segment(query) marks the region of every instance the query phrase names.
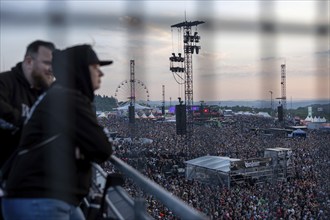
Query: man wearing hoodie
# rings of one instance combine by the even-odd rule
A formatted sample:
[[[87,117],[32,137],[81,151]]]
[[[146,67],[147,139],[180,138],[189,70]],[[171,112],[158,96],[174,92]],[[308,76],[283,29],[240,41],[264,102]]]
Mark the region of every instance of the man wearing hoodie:
[[[42,92],[50,86],[54,79],[51,68],[52,52],[55,48],[54,44],[46,41],[36,40],[28,45],[26,51],[23,61],[19,63],[9,71],[0,73],[0,153],[0,169],[16,149],[19,143],[21,132],[21,128],[30,108]],[[1,211],[1,195],[0,196],[0,220],[3,219]],[[0,188],[0,195],[2,192]]]
[[[85,219],[79,207],[82,200],[88,193],[91,182],[91,162],[101,163],[107,160],[112,152],[112,146],[102,128],[98,123],[93,105],[94,91],[100,87],[102,73],[100,66],[111,64],[113,61],[100,61],[90,45],[78,45],[61,51],[57,50],[53,52],[53,72],[56,80],[46,93],[42,94],[31,110],[23,130],[18,152],[6,183],[6,195],[3,201],[3,211],[5,219],[11,220],[30,219],[38,220],[45,219]]]
[[[23,61],[19,63],[9,71],[0,73],[0,155],[0,169],[6,161],[18,146],[21,131],[20,130],[30,108],[34,103],[39,95],[47,88],[48,88],[54,79],[51,68],[52,53],[55,48],[54,43],[38,40],[28,45]]]

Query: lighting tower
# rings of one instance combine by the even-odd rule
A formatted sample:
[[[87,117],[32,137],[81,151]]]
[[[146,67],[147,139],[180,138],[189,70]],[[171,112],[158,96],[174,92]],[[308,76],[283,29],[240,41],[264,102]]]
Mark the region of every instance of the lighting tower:
[[[270,90],[269,92],[270,94],[270,106],[271,110],[270,113],[272,116],[273,108],[273,98],[272,94],[273,96],[273,91]]]
[[[130,106],[135,106],[135,62],[134,60],[130,60]]]
[[[135,72],[134,67],[135,69],[135,64],[134,60],[130,60],[130,98],[129,96],[130,100],[129,112],[129,122],[130,124],[134,124],[135,122]]]
[[[191,136],[193,131],[193,114],[192,110],[193,102],[193,71],[192,54],[198,54],[201,47],[198,44],[200,40],[200,36],[198,36],[197,27],[200,24],[206,23],[202,21],[193,21],[191,22],[185,21],[180,23],[172,25],[171,28],[177,27],[179,31],[183,30],[183,40],[184,46],[183,44],[184,58],[180,52],[177,57],[175,53],[172,53],[172,57],[169,58],[171,62],[170,65],[170,69],[174,74],[180,73],[184,73],[184,79],[185,99],[185,103],[187,111],[187,116],[186,120],[187,126],[187,137]],[[192,27],[196,25],[196,31],[192,32]]]
[[[286,64],[281,64],[281,101],[283,108],[283,117],[285,120],[286,116],[287,105],[286,100]]]
[[[165,85],[162,85],[162,99],[163,97],[162,106],[162,114],[164,117],[165,113]]]

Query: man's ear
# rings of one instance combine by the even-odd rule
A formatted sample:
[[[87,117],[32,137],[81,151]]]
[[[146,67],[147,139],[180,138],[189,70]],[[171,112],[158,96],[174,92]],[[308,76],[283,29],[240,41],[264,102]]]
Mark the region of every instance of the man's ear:
[[[27,64],[31,64],[33,61],[33,59],[31,55],[26,55],[28,56],[25,56],[24,60]]]
[[[28,74],[29,73],[32,71],[33,67],[33,61],[34,63],[33,58],[33,57],[29,55],[28,55],[24,57],[24,61],[23,64],[25,68],[25,72],[26,70]]]

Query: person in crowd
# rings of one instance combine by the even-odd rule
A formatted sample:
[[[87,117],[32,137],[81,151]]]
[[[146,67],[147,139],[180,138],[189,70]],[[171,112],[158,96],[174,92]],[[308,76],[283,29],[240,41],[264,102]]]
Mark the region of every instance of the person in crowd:
[[[104,75],[99,66],[111,64],[113,61],[100,61],[90,45],[78,45],[62,50],[54,50],[53,55],[53,72],[56,80],[46,93],[42,94],[31,110],[28,116],[22,132],[22,136],[17,155],[15,159],[6,184],[6,194],[2,202],[5,220],[35,219],[70,219],[81,220],[85,218],[79,206],[83,198],[88,194],[91,181],[91,162],[101,163],[107,160],[112,153],[112,145],[103,129],[98,123],[93,105],[94,91],[100,87],[101,79]]]
[[[41,93],[42,93],[50,86],[54,79],[51,66],[52,57],[52,53],[55,48],[54,44],[50,42],[40,40],[36,40],[28,45],[26,51],[23,61],[19,63],[9,71],[0,73],[0,137],[1,141],[0,146],[0,168],[14,151],[17,147],[20,138],[21,128],[29,110]]]
[[[19,143],[21,132],[21,128],[29,110],[40,94],[44,92],[51,84],[54,80],[51,67],[52,53],[56,46],[51,42],[40,40],[36,40],[29,44],[27,47],[23,61],[18,63],[15,67],[8,71],[0,73],[0,141],[0,169],[13,153],[17,147]],[[0,199],[0,219],[2,219],[1,208],[1,196]],[[1,188],[0,190],[0,194],[2,194]]]

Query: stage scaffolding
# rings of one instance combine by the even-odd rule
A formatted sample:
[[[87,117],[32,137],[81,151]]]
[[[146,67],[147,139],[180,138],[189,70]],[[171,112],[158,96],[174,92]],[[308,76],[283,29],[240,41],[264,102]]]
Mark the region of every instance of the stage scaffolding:
[[[186,161],[186,179],[191,180],[196,180],[208,184],[214,184],[229,188],[232,186],[242,184],[258,184],[268,182],[273,184],[279,181],[285,181],[292,176],[292,165],[291,160],[292,150],[288,148],[267,148],[264,153],[264,157],[260,158],[247,159],[243,160],[234,158],[214,156],[205,156]]]

